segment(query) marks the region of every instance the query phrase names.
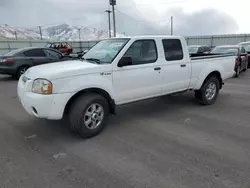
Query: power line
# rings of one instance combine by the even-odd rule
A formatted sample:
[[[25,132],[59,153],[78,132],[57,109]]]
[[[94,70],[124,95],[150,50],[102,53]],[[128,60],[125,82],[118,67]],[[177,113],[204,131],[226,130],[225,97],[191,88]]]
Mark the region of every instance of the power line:
[[[116,8],[115,10],[120,13],[135,20],[142,23],[150,24],[154,24],[154,23],[143,21],[136,18],[132,16],[122,12]]]

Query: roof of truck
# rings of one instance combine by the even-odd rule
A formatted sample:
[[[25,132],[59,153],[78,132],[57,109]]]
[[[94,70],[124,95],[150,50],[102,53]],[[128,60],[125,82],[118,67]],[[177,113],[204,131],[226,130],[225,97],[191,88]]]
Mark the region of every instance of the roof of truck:
[[[168,35],[143,35],[141,36],[126,36],[120,37],[110,38],[113,39],[124,39],[122,38],[127,39],[135,39],[133,38],[137,39],[139,38],[140,39],[155,38],[184,38],[180,36]]]

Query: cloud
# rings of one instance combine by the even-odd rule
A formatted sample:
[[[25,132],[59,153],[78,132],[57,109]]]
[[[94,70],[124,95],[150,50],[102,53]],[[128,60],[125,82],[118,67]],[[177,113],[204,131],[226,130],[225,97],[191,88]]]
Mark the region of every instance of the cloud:
[[[186,13],[180,8],[176,8],[169,11],[165,14],[169,16],[168,17],[173,14],[174,20],[174,28],[175,34],[180,35],[190,36],[193,35],[202,35],[223,34],[234,33],[238,31],[239,27],[236,21],[229,15],[225,13],[215,9],[204,9],[196,12],[190,13]]]
[[[79,25],[89,27],[95,27],[99,29],[108,29],[108,20],[107,13],[103,12],[110,6],[108,0],[91,0],[93,1],[85,0],[0,0],[0,24],[7,24],[15,26],[30,27],[35,27],[39,25],[55,24],[66,23],[75,26]],[[235,20],[234,20],[228,15],[217,10],[210,9],[188,14],[183,12],[180,8],[176,8],[167,11],[165,14],[160,16],[162,18],[168,18],[173,15],[175,24],[174,28],[175,34],[184,35],[218,34],[219,33],[233,33],[238,30],[238,26]],[[124,32],[129,35],[152,34],[169,34],[169,24],[161,26],[157,22],[155,23],[145,20],[140,11],[136,8],[134,0],[128,0],[124,1],[119,1],[116,12],[117,20],[117,32]],[[150,11],[152,16],[158,12],[155,10]]]

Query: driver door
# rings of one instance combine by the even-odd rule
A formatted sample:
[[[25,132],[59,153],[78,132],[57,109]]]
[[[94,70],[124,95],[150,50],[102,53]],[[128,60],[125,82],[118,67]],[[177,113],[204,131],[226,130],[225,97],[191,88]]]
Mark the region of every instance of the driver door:
[[[115,65],[113,73],[113,82],[116,98],[116,103],[119,104],[126,103],[148,98],[155,96],[161,95],[162,91],[162,87],[163,77],[161,72],[162,64],[158,59],[157,48],[155,40],[138,40],[133,43],[124,55],[123,57],[132,57],[132,65],[121,67]]]

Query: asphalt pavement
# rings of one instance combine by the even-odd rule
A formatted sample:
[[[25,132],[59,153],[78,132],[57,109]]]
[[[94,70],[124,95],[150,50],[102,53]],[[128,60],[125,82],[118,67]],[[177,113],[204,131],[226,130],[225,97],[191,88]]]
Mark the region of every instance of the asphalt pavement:
[[[7,76],[0,76],[0,188],[133,188],[250,188],[250,70],[236,78],[228,80],[221,92],[216,104],[209,106],[202,106],[194,100],[192,92],[171,96],[167,96],[118,108],[118,115],[110,118],[110,124],[102,134],[94,138],[85,140],[71,132],[63,121],[52,121],[37,119],[30,116],[25,112],[18,101],[16,89],[17,81]]]

